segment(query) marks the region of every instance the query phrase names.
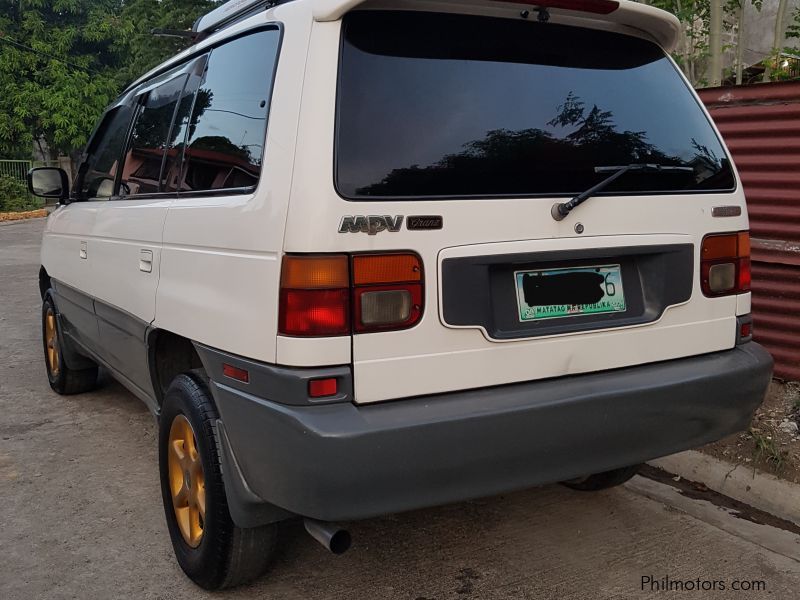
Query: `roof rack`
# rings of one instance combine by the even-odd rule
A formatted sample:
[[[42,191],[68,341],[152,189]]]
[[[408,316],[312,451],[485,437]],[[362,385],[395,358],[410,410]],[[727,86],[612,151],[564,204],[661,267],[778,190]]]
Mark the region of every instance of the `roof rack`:
[[[206,37],[212,32],[217,31],[256,13],[271,8],[289,0],[230,0],[201,17],[194,23],[192,30],[198,38]]]

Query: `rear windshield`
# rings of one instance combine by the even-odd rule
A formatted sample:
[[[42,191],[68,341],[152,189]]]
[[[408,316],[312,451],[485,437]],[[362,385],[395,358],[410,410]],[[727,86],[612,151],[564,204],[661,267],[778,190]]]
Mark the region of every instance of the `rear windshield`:
[[[642,162],[691,168],[656,172],[629,171],[606,189],[605,193],[653,193],[733,190],[734,180],[728,158],[705,115],[663,50],[649,41],[621,34],[531,21],[415,12],[357,11],[345,16],[337,103],[336,186],[339,193],[348,199],[565,195],[580,193],[608,176],[609,172],[594,169]]]

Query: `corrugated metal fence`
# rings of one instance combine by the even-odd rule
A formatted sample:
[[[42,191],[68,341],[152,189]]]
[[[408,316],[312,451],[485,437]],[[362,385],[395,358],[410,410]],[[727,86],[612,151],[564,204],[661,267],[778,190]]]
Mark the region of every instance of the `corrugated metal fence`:
[[[800,81],[739,87],[704,89],[700,94],[725,139],[740,173],[748,203],[752,242],[753,276],[753,310],[755,338],[773,354],[776,362],[775,375],[786,379],[800,380]]]

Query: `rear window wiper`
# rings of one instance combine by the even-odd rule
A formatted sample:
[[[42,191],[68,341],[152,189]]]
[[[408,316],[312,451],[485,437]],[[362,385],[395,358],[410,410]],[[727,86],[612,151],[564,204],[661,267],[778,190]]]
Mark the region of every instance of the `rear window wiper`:
[[[634,163],[629,165],[613,166],[597,166],[593,168],[596,173],[604,173],[611,172],[610,176],[566,202],[554,204],[551,209],[551,214],[555,221],[562,221],[571,211],[589,198],[600,192],[624,174],[631,171],[662,172],[688,172],[693,173],[693,167],[663,165],[654,163]]]

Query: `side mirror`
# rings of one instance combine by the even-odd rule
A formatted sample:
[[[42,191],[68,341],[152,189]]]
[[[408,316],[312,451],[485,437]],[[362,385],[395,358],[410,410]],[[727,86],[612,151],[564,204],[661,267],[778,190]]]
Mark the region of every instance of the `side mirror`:
[[[34,196],[45,198],[57,198],[61,203],[69,198],[69,182],[67,174],[63,169],[54,167],[37,167],[31,169],[27,175],[27,181],[28,189]]]

